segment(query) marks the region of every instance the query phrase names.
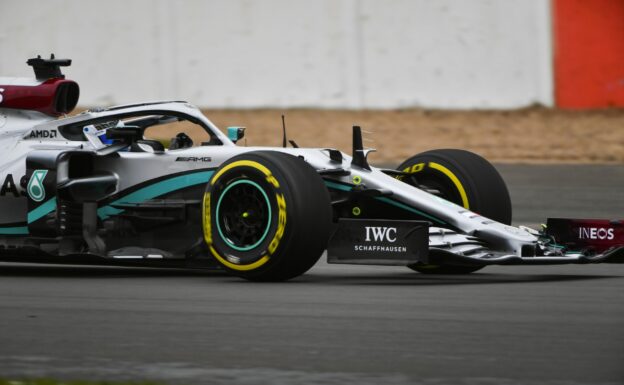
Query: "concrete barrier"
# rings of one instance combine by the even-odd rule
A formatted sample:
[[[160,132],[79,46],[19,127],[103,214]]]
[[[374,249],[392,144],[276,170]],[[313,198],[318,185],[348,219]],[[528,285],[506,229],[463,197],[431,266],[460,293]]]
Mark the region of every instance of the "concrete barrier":
[[[515,108],[537,103],[549,106],[553,103],[549,1],[545,0],[390,0],[386,1],[366,0],[218,0],[214,1],[114,0],[99,2],[76,0],[55,1],[3,0],[0,6],[0,75],[31,75],[24,61],[33,55],[54,53],[74,59],[74,65],[66,73],[81,84],[81,105],[106,105],[152,99],[187,99],[201,106],[217,108],[292,107],[353,108],[431,107],[436,108]]]

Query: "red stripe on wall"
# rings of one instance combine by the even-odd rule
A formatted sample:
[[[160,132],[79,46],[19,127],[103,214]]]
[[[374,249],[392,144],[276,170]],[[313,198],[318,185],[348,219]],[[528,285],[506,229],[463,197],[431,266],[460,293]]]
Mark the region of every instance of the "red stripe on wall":
[[[554,20],[555,56],[555,98],[558,107],[578,109],[585,108],[595,108],[615,106],[624,107],[624,0],[553,0]]]

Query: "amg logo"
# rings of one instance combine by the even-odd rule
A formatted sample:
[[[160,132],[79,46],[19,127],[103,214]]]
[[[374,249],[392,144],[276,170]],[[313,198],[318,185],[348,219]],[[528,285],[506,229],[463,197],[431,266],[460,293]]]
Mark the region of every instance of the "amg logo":
[[[57,131],[39,130],[35,130],[37,131],[31,131],[30,135],[28,137],[29,139],[36,138],[57,138]]]
[[[372,227],[366,226],[366,235],[365,242],[376,241],[387,241],[392,243],[396,241],[396,237],[397,229],[394,227]]]
[[[596,240],[594,239],[603,240],[614,240],[614,229],[610,228],[598,228],[594,227],[590,228],[584,227],[579,227],[579,239],[587,239]]]
[[[178,157],[177,156],[176,161],[193,162],[211,162],[213,158],[209,157]]]

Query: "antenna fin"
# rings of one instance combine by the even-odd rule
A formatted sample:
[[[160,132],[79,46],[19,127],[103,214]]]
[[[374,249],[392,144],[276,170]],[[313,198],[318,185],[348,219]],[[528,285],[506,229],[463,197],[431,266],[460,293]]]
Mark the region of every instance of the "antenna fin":
[[[353,150],[352,161],[351,165],[359,167],[370,171],[371,169],[367,161],[367,153],[369,152],[364,150],[363,145],[362,135],[360,126],[353,126]]]
[[[287,146],[287,137],[286,132],[285,117],[283,113],[281,116],[282,121],[283,135],[283,142],[282,144],[285,149]]]

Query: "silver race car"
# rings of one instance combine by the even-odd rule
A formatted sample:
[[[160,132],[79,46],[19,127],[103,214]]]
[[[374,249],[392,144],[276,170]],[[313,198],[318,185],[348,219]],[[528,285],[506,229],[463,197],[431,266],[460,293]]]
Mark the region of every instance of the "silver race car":
[[[36,58],[27,61],[34,69],[36,79],[0,78],[0,260],[16,262],[135,265],[219,268],[249,280],[266,281],[286,280],[303,274],[316,263],[326,249],[329,263],[403,265],[422,273],[451,274],[470,273],[490,264],[624,263],[624,227],[621,221],[550,219],[541,231],[510,226],[512,217],[510,198],[504,182],[493,166],[475,153],[453,149],[433,150],[413,156],[394,170],[369,166],[359,127],[353,127],[353,151],[351,156],[332,148],[299,148],[293,141],[288,148],[284,131],[284,147],[248,147],[235,144],[244,136],[244,127],[229,127],[225,135],[194,106],[182,101],[143,103],[91,110],[69,117],[79,99],[79,85],[63,76],[60,68],[71,64],[70,59]]]

